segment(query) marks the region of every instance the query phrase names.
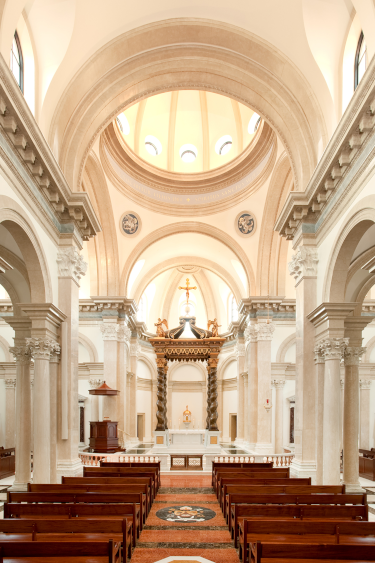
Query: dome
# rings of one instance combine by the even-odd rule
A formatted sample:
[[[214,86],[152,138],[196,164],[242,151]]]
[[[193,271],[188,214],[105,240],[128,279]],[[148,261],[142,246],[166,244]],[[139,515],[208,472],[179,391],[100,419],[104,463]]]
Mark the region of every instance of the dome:
[[[253,110],[230,98],[216,93],[196,90],[181,90],[154,95],[129,107],[116,118],[117,126],[127,146],[132,152],[152,166],[170,172],[185,174],[206,172],[228,164],[242,153],[248,146],[256,134],[261,119]]]

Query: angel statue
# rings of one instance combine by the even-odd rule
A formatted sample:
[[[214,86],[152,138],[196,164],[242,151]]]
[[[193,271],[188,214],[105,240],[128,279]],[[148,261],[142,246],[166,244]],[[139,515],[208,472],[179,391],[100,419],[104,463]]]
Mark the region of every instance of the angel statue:
[[[217,319],[216,318],[212,321],[210,320],[208,321],[207,330],[210,330],[210,326],[212,325],[212,337],[217,337],[219,336],[218,332],[218,328],[222,326],[223,325],[218,325]]]
[[[166,319],[162,320],[159,318],[158,317],[158,322],[153,324],[158,328],[156,328],[156,332],[158,337],[164,338],[166,337],[166,333],[163,327],[163,324],[165,327],[167,331],[168,329],[168,324]]]

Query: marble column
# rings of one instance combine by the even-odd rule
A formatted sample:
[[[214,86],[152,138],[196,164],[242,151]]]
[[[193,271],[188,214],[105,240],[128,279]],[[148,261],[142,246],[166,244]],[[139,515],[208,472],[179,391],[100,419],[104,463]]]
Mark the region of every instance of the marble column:
[[[218,389],[218,427],[221,432],[221,436],[223,436],[223,381],[222,379],[217,381]]]
[[[248,417],[249,433],[248,431],[249,439],[249,444],[250,449],[254,449],[257,441],[258,411],[258,373],[257,350],[257,333],[255,324],[250,324],[245,331],[245,335],[248,341],[246,352],[247,354],[248,380],[248,386],[247,407],[249,415]]]
[[[50,483],[58,483],[59,481],[57,474],[57,441],[58,423],[56,406],[58,402],[58,398],[57,387],[59,367],[60,355],[60,347],[56,346],[53,350],[50,357],[50,367],[49,365],[50,373]]]
[[[244,338],[239,338],[235,349],[237,361],[237,433],[236,442],[243,442],[244,438],[244,381],[242,375],[244,373],[245,365],[245,349]]]
[[[16,387],[16,378],[5,378],[5,407],[6,427],[5,444],[5,448],[15,448],[16,444],[16,395],[15,391]]]
[[[340,385],[341,389],[340,396],[340,452],[343,448],[343,437],[344,417],[344,386],[345,380],[342,378],[340,378]]]
[[[34,425],[34,379],[32,379],[30,383],[30,387],[31,405],[31,422],[30,426],[31,430],[31,452],[35,451],[34,450],[34,435],[33,431]]]
[[[258,323],[255,325],[257,333],[257,364],[258,386],[258,408],[257,431],[257,440],[255,448],[258,453],[263,454],[272,453],[271,431],[272,429],[272,416],[271,412],[264,408],[267,401],[271,402],[271,342],[273,333],[275,328],[271,320],[268,322],[258,319]]]
[[[320,345],[317,345],[314,350],[315,355],[316,375],[316,485],[323,485],[323,427],[324,405],[324,377],[325,367],[323,349]]]
[[[122,319],[120,322],[117,334],[118,357],[116,389],[120,392],[117,396],[117,412],[116,416],[118,423],[118,428],[122,431],[126,431],[126,410],[127,402],[126,398],[127,390],[127,374],[128,354],[131,332],[129,328]]]
[[[283,453],[283,410],[284,402],[283,391],[285,384],[285,380],[273,380],[272,383],[273,387],[276,389],[275,412],[275,454]]]
[[[117,317],[104,317],[100,328],[104,344],[104,367],[103,365],[104,380],[107,385],[113,389],[117,389],[117,368],[118,364],[117,343],[119,325],[117,322]],[[118,415],[117,408],[117,396],[103,396],[103,419],[107,416],[109,420],[113,420]]]
[[[62,348],[61,365],[57,386],[58,400],[57,422],[58,426],[57,445],[57,476],[82,476],[82,464],[78,455],[79,437],[78,384],[78,343],[79,321],[79,285],[81,277],[85,275],[87,269],[87,265],[72,239],[64,238],[64,245],[60,247],[57,257],[58,275],[58,305],[60,309],[66,316],[65,321],[61,329],[61,344]]]
[[[208,397],[207,399],[208,379],[208,372],[205,379],[205,380],[203,384],[203,388],[202,407],[202,415],[199,427],[202,429],[206,429],[207,410],[207,405]]]
[[[131,410],[132,412],[131,403],[131,395],[132,387],[135,376],[132,372],[128,371],[127,374],[127,395],[126,399],[127,403],[126,416],[126,440],[129,440],[131,435],[130,433],[131,427]]]
[[[244,386],[243,404],[244,414],[244,440],[247,444],[249,440],[249,412],[247,403],[248,393],[248,373],[243,371],[242,375]]]
[[[173,429],[173,398],[172,400],[173,392],[173,381],[169,381],[167,385],[167,407],[169,426],[168,424],[169,429]]]
[[[90,421],[94,422],[99,421],[99,396],[95,395],[90,395],[90,400],[91,414]],[[102,380],[98,379],[90,379],[89,381],[89,385],[90,389],[95,389],[100,386],[103,382]]]
[[[157,391],[157,381],[153,379],[151,382],[151,435],[152,436],[153,429],[154,429],[157,423],[156,414]],[[171,411],[171,414],[173,414],[173,411]]]
[[[359,347],[352,347],[346,346],[344,350],[345,379],[344,396],[344,416],[343,439],[343,482],[348,493],[358,493],[363,492],[359,482],[358,444],[359,426],[359,362],[360,358],[365,351],[365,348]]]
[[[348,342],[348,338],[332,338],[324,340],[321,344],[325,361],[324,382],[323,430],[323,485],[338,485],[340,482],[340,403],[338,399],[340,395],[340,362],[344,352],[344,349]]]
[[[359,445],[360,449],[365,449],[369,450],[370,448],[369,432],[370,428],[370,394],[371,380],[360,379],[359,383],[360,389],[360,424]]]
[[[129,428],[130,440],[137,440],[137,405],[136,401],[137,379],[137,365],[139,354],[139,346],[136,339],[131,339],[130,350],[130,365],[131,373],[135,376],[130,379],[130,387],[129,391],[130,395],[130,399]]]
[[[315,388],[316,382],[313,346],[315,338],[315,330],[313,325],[306,316],[316,307],[317,295],[317,275],[318,255],[317,250],[312,244],[311,237],[306,240],[301,240],[302,244],[297,250],[288,266],[290,273],[295,278],[296,296],[296,380],[295,430],[294,434],[295,444],[295,455],[291,468],[292,474],[298,477],[312,477],[314,482],[316,471],[316,434],[315,421],[316,417],[315,406]]]
[[[50,358],[55,349],[58,350],[59,346],[53,340],[32,337],[26,339],[26,345],[29,346],[31,354],[34,359],[34,440],[33,467],[33,483],[50,483],[51,475],[51,433],[50,414],[51,410],[50,399]]]

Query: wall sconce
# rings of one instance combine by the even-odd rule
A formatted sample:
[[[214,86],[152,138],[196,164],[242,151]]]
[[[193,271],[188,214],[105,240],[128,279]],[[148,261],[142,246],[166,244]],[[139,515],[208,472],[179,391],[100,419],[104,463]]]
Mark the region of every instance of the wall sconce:
[[[272,404],[271,404],[269,399],[266,399],[264,406],[265,410],[266,408],[267,413],[271,410],[272,406]]]

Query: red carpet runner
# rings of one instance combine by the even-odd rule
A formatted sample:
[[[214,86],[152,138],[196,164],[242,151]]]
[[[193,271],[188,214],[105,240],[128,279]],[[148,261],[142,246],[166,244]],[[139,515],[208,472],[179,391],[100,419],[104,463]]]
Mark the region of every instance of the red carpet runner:
[[[239,559],[236,551],[233,546],[228,529],[215,495],[211,486],[211,476],[193,476],[162,476],[160,489],[139,539],[137,546],[132,556],[131,563],[152,563],[168,557],[175,556],[177,561],[179,556],[199,556],[217,563],[239,563]]]

